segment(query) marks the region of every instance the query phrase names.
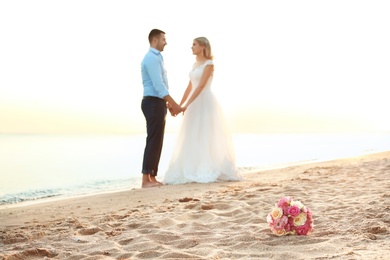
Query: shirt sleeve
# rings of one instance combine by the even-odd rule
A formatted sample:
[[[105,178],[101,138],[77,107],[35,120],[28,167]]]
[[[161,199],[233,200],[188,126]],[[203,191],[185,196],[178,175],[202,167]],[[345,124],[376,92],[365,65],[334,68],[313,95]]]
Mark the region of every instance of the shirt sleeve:
[[[169,95],[168,86],[165,81],[164,78],[165,71],[162,62],[156,57],[151,57],[146,68],[153,85],[154,88],[158,94],[159,98],[163,98],[168,95]]]

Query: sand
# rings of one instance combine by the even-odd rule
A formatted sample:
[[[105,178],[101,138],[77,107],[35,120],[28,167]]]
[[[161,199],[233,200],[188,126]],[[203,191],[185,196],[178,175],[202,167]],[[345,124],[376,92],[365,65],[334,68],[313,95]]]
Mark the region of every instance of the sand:
[[[390,151],[364,156],[295,166],[259,172],[244,173],[245,180],[240,182],[173,185],[158,188],[140,189],[38,203],[33,205],[3,206],[0,211],[0,259],[205,259],[390,259]],[[308,206],[313,211],[314,231],[307,236],[290,236],[278,237],[272,234],[266,221],[266,216],[281,196],[290,196]]]

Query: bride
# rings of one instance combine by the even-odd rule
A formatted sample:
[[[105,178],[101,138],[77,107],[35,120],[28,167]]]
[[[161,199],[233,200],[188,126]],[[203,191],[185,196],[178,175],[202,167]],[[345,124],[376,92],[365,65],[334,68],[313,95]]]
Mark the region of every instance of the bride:
[[[195,182],[204,183],[220,181],[236,181],[242,179],[236,168],[235,161],[235,154],[231,136],[226,123],[223,112],[216,98],[211,89],[214,67],[210,44],[207,38],[203,37],[194,39],[192,47],[192,52],[196,56],[196,60],[189,74],[190,81],[179,106],[183,106],[183,119],[174,150],[168,169],[164,176],[164,184],[175,184]]]

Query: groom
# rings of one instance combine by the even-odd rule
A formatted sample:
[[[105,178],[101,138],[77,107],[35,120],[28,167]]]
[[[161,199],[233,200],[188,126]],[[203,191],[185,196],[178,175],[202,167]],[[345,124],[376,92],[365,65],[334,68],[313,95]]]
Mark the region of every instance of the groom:
[[[141,63],[141,72],[144,91],[141,107],[146,120],[147,133],[146,144],[144,152],[142,174],[142,188],[155,187],[163,185],[156,180],[163,143],[165,124],[165,120],[167,112],[167,107],[169,108],[171,115],[175,116],[183,110],[173,99],[169,94],[169,87],[163,59],[161,53],[167,44],[165,36],[165,32],[157,29],[150,30],[149,37],[150,46],[149,50],[144,57]]]

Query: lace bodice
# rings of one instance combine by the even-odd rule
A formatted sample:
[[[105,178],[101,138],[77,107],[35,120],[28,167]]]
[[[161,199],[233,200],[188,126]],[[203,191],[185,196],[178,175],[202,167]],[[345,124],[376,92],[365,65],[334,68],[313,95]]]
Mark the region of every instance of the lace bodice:
[[[192,83],[193,89],[197,88],[201,79],[202,75],[204,70],[207,65],[214,65],[213,60],[207,60],[204,62],[199,64],[198,62],[194,63],[192,69],[189,74],[190,79]],[[206,84],[206,88],[209,88],[211,85],[213,77],[213,73]]]

